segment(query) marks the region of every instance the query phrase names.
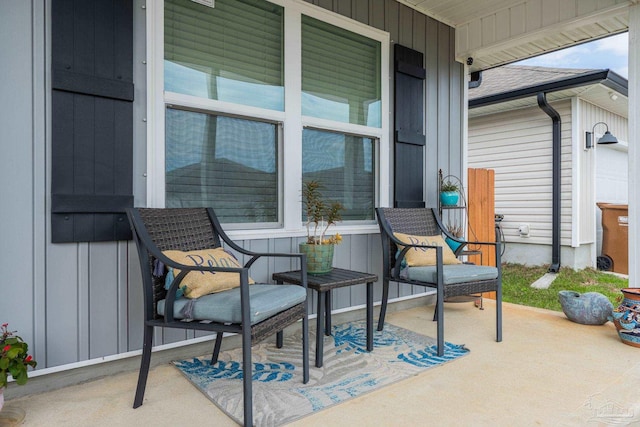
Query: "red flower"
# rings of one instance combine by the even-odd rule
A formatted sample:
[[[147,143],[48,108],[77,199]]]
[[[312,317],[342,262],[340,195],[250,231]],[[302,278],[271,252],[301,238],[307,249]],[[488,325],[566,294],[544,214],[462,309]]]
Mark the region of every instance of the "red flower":
[[[29,355],[25,358],[25,362],[30,362],[32,360],[32,356],[30,355]]]
[[[2,326],[4,328],[8,327],[8,323],[3,323]]]
[[[6,345],[3,349],[4,352],[6,352],[10,350],[11,349],[11,345]]]

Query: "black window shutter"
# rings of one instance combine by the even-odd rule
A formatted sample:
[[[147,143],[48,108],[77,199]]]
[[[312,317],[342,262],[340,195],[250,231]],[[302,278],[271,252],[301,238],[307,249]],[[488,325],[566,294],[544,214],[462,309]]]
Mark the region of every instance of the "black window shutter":
[[[394,138],[395,170],[394,207],[424,207],[424,152],[425,146],[424,123],[424,100],[423,87],[426,74],[423,65],[423,54],[419,52],[400,45],[394,45],[395,78],[395,117]]]
[[[131,0],[52,0],[52,142],[51,223],[53,243],[126,240],[132,238],[124,208],[133,206],[132,184],[133,164],[133,6]]]

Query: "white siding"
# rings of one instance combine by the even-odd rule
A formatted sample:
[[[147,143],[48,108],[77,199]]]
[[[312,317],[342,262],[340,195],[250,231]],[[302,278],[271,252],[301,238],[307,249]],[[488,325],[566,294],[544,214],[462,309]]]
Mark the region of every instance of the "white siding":
[[[602,239],[601,210],[595,204],[601,202],[620,204],[628,204],[628,152],[626,144],[628,140],[628,119],[583,100],[579,100],[579,107],[580,133],[582,140],[586,131],[592,131],[596,123],[605,122],[608,126],[609,131],[618,138],[619,144],[598,146],[586,153],[586,158],[583,167],[589,184],[588,189],[582,197],[583,207],[587,212],[593,212],[591,221],[583,224],[581,231],[584,241],[597,242],[596,254],[600,254]],[[596,137],[601,136],[607,128],[603,125],[596,125],[595,130]]]
[[[477,117],[469,119],[469,148],[468,163],[470,168],[486,168],[495,170],[495,212],[505,216],[502,225],[507,242],[520,243],[551,244],[552,234],[552,120],[538,108],[528,108],[508,112]],[[571,223],[572,201],[571,186],[572,168],[571,145],[571,105],[568,100],[551,105],[561,116],[562,159],[561,164],[561,245],[571,245]],[[518,230],[520,224],[530,224],[530,237],[520,237]]]
[[[600,107],[584,100],[580,99],[579,107],[581,127],[583,131],[592,131],[594,125],[599,122],[605,122],[608,126],[609,131],[617,137],[620,142],[626,142],[629,140],[628,127],[628,118],[615,114]],[[598,125],[595,129],[596,134],[601,136],[607,128],[603,125]]]

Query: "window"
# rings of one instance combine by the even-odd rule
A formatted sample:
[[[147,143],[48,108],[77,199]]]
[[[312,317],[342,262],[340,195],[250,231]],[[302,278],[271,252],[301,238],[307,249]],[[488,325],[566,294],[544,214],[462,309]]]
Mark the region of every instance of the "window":
[[[381,49],[380,42],[307,16],[302,15],[302,53],[301,57],[302,79],[302,115],[330,121],[321,129],[304,128],[302,139],[302,158],[303,180],[316,179],[323,184],[327,196],[342,203],[346,208],[342,220],[373,220],[376,196],[374,162],[376,138],[357,136],[334,131],[331,121],[381,128],[381,69],[380,65]]]
[[[358,136],[354,136],[311,129],[304,129],[303,134],[303,180],[317,180],[323,184],[323,193],[329,199],[341,202],[344,206],[345,210],[342,216],[343,220],[374,220],[375,182],[374,163],[375,139]]]
[[[354,124],[376,127],[381,127],[380,43],[354,33],[303,15],[302,20],[302,114],[310,116]]]
[[[164,44],[165,69],[165,90],[182,94],[278,110],[284,110],[283,59],[283,8],[261,0],[217,0],[214,8],[204,6],[189,0],[165,0],[165,46]]]
[[[214,8],[191,0],[165,0],[162,6],[155,2],[148,4],[156,23],[162,23],[164,31],[152,38],[149,49],[154,60],[156,93],[163,93],[151,109],[158,125],[149,132],[149,204],[170,207],[214,207],[223,223],[241,229],[266,228],[294,233],[302,229],[300,194],[303,179],[320,179],[328,197],[342,202],[346,208],[341,225],[374,225],[374,207],[388,200],[388,188],[379,184],[388,180],[388,165],[379,160],[388,157],[388,118],[383,113],[388,108],[388,63],[389,38],[387,34],[299,1],[283,0],[216,0]]]
[[[189,207],[214,206],[221,223],[274,223],[278,221],[277,172],[276,148],[277,144],[277,128],[276,124],[189,111],[167,108],[165,150],[166,195],[165,200],[166,207]]]

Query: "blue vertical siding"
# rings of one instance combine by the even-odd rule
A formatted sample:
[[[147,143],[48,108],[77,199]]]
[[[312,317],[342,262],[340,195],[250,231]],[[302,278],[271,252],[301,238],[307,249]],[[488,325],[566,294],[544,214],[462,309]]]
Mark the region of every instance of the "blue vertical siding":
[[[0,85],[0,98],[12,101],[2,104],[0,118],[2,153],[12,159],[0,169],[0,194],[3,205],[0,229],[2,240],[0,259],[4,279],[0,304],[0,322],[9,322],[30,344],[40,368],[53,367],[140,349],[142,340],[142,298],[140,274],[136,251],[132,242],[112,242],[52,244],[48,227],[50,144],[48,132],[49,89],[46,85],[50,55],[47,50],[50,11],[48,1],[0,1],[0,50],[6,55],[0,63],[0,74],[6,77]],[[424,53],[426,70],[425,103],[427,145],[425,183],[427,204],[435,205],[437,168],[441,167],[449,173],[461,175],[462,86],[465,82],[462,65],[454,61],[454,30],[393,0],[314,0],[308,2],[389,32],[393,41]],[[140,206],[146,199],[146,118],[145,17],[142,0],[134,0],[134,26],[136,44],[134,48],[134,77],[136,88],[134,108],[134,187],[135,205]],[[336,266],[381,274],[381,247],[378,233],[346,236],[336,250]],[[278,238],[239,242],[254,250],[283,252],[296,250],[301,238]],[[365,286],[361,285],[337,290],[333,296],[333,307],[338,309],[365,304]],[[292,268],[285,260],[257,265],[252,275],[257,280],[268,280],[273,272]],[[157,330],[156,344],[180,341],[195,336],[192,332]],[[391,298],[424,291],[392,285]],[[381,290],[376,285],[374,299],[380,300]],[[315,294],[310,308],[315,312]],[[394,159],[380,159],[392,165]]]

